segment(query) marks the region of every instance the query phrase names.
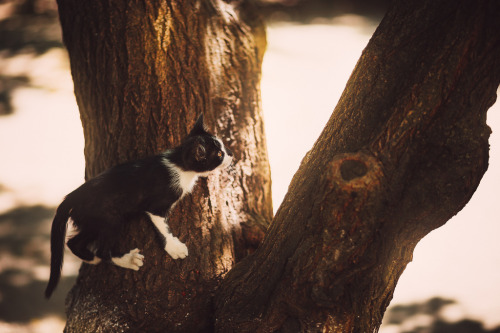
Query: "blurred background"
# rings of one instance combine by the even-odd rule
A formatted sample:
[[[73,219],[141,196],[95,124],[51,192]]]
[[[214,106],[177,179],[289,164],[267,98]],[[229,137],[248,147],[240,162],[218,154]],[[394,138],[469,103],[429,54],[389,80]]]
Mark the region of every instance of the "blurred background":
[[[81,184],[84,179],[83,135],[75,100],[67,55],[62,44],[55,0],[0,0],[0,332],[61,332],[64,326],[64,299],[77,274],[79,263],[71,254],[66,255],[62,282],[49,302],[42,297],[49,272],[49,237],[50,225],[55,209],[65,194]],[[263,66],[262,95],[273,182],[273,201],[277,209],[303,156],[312,146],[333,110],[353,68],[387,7],[387,0],[270,0],[262,3],[262,11],[268,21],[268,47]],[[500,332],[500,243],[497,238],[500,231],[497,190],[500,186],[500,127],[500,108],[497,103],[488,113],[488,123],[492,129],[490,166],[473,198],[463,210],[443,227],[433,232],[420,242],[409,265],[400,280],[390,307],[386,313],[381,333]]]

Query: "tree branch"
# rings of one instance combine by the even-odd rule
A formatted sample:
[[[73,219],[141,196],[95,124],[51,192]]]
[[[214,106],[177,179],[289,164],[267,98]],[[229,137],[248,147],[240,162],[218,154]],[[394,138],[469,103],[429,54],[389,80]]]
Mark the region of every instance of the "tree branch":
[[[412,257],[413,250],[418,241],[432,230],[442,225],[468,202],[487,168],[489,128],[486,124],[486,112],[495,100],[500,77],[499,3],[495,1],[432,1],[398,1],[387,14],[363,53],[331,118],[311,151],[306,155],[260,248],[230,271],[220,286],[216,301],[216,328],[220,331],[254,332],[287,331],[373,332],[378,329],[399,277]]]

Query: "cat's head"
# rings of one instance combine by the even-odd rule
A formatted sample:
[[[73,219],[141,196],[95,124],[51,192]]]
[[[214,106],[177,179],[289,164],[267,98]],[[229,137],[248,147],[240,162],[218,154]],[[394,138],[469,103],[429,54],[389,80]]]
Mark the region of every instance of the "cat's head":
[[[218,168],[223,168],[228,166],[232,163],[233,154],[230,149],[225,146],[220,139],[210,133],[205,129],[203,115],[201,114],[193,127],[181,146],[182,148],[182,152],[183,166],[186,171],[194,171],[204,175]]]

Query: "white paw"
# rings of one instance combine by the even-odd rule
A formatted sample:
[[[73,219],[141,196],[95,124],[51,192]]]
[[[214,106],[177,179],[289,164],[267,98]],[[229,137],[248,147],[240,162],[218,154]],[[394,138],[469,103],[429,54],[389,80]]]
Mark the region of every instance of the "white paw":
[[[183,259],[188,256],[188,250],[187,246],[183,243],[176,237],[168,237],[166,241],[165,251],[174,259]]]
[[[116,265],[121,267],[138,271],[141,266],[143,266],[143,264],[144,256],[138,252],[140,251],[140,250],[136,248],[121,257],[112,258],[112,262]]]

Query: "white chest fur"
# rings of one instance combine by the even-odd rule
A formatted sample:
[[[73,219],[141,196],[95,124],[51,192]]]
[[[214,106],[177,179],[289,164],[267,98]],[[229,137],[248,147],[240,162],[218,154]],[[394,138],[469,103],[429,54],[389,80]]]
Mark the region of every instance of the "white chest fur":
[[[193,171],[185,171],[176,166],[169,161],[165,159],[164,163],[169,169],[172,173],[173,177],[173,184],[174,188],[180,188],[182,191],[181,197],[190,192],[193,188],[199,176],[199,174]]]
[[[178,175],[178,185],[183,191],[182,195],[191,192],[198,178],[198,174],[192,171],[184,171],[176,167],[173,168],[175,168]]]

